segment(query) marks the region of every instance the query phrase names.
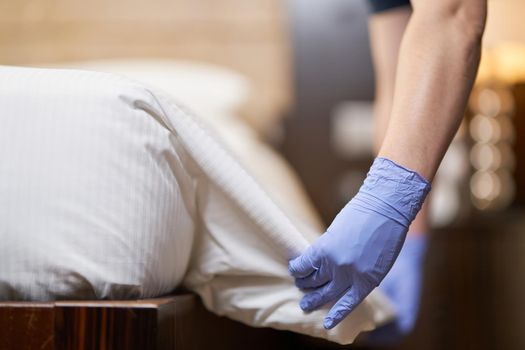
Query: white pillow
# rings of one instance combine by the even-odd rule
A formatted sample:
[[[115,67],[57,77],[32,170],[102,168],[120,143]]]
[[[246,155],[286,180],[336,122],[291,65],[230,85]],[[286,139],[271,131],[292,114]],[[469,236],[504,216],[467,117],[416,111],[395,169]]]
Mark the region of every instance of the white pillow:
[[[90,70],[118,74],[140,82],[165,92],[184,104],[184,105],[205,118],[212,119],[222,119],[228,116],[237,116],[237,112],[248,102],[252,87],[249,81],[245,76],[230,69],[209,63],[190,61],[166,59],[125,58],[127,59],[112,59],[71,62],[49,65],[56,68],[69,68]]]
[[[324,330],[322,323],[326,308],[305,315],[298,306],[302,293],[295,287],[287,269],[287,261],[308,247],[307,237],[315,237],[317,232],[304,222],[287,216],[247,173],[201,121],[182,110],[166,96],[112,75],[76,71],[0,68],[0,160],[0,267],[0,299],[111,298],[135,298],[161,295],[176,287],[186,271],[183,284],[200,295],[205,305],[212,311],[258,327],[273,327],[321,337],[342,343],[350,343],[361,331],[370,329],[392,316],[389,305],[377,291],[371,294],[341,325],[330,331]]]
[[[152,87],[157,91],[163,91],[200,116],[214,130],[242,164],[289,216],[298,217],[319,232],[324,230],[322,222],[300,181],[288,163],[276,152],[261,139],[259,134],[238,112],[247,104],[251,89],[248,79],[239,73],[227,68],[207,63],[166,59],[152,59],[128,58],[73,62],[59,64],[65,68],[78,68],[119,74]]]

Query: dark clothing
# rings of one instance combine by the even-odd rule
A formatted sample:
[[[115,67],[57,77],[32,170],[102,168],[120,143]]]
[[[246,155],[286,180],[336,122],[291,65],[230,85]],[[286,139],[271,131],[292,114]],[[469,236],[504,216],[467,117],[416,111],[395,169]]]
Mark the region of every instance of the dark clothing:
[[[404,6],[410,6],[410,0],[368,0],[369,3],[372,10],[372,12],[376,13]]]

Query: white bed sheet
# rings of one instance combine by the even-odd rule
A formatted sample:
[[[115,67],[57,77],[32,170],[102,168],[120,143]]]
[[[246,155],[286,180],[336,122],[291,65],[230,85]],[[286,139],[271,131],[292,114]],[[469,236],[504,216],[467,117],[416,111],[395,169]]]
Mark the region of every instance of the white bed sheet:
[[[287,270],[287,262],[306,248],[310,239],[319,233],[308,224],[284,212],[234,158],[201,120],[181,108],[168,96],[122,78],[107,74],[66,70],[50,70],[1,67],[0,72],[0,108],[1,112],[0,145],[0,228],[0,298],[43,299],[66,298],[126,298],[149,297],[167,293],[181,283],[198,293],[211,311],[256,326],[290,330],[343,343],[350,343],[361,331],[370,329],[392,316],[389,304],[380,293],[374,292],[341,325],[329,331],[323,329],[322,320],[327,308],[305,315],[298,306],[302,293],[295,288]]]

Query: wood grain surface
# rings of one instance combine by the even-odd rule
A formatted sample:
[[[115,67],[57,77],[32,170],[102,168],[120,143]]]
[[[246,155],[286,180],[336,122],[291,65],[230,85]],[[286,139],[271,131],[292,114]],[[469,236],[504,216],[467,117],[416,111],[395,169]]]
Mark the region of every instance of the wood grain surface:
[[[294,338],[291,333],[267,329],[252,328],[226,318],[214,315],[205,309],[195,294],[182,294],[166,298],[132,301],[72,301],[49,303],[16,302],[10,303],[0,303],[0,350],[38,349],[47,350],[77,350],[116,349],[120,350],[159,349],[243,349],[248,346],[252,349],[289,349]]]

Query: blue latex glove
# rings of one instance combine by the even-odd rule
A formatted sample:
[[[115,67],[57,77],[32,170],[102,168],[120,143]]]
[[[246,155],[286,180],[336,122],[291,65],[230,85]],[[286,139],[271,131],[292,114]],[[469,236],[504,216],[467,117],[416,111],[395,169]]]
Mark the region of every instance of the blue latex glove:
[[[338,300],[324,319],[324,327],[328,329],[333,328],[344,318],[381,282],[392,266],[401,249],[409,226],[415,217],[430,189],[430,184],[416,172],[404,168],[385,158],[376,158],[363,185],[357,195],[344,207],[324,234],[300,256],[289,262],[289,269],[298,287],[307,291],[299,306],[306,311],[311,311],[331,301]]]
[[[379,345],[391,345],[400,341],[413,330],[419,311],[422,281],[422,275],[424,258],[426,253],[427,241],[426,236],[421,235],[417,236],[409,236],[406,240],[404,245],[397,259],[392,268],[378,287],[391,299],[395,307],[397,314],[396,320],[371,332],[367,340],[368,344]]]

